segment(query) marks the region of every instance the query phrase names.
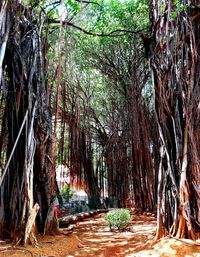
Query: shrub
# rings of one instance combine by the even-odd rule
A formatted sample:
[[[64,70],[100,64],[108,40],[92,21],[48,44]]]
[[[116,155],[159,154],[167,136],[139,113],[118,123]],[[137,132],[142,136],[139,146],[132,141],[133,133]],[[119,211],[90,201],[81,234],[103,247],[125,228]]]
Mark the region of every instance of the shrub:
[[[115,228],[116,228],[121,231],[122,230],[124,230],[128,225],[131,219],[130,211],[127,209],[118,209],[116,210],[110,211],[106,214],[105,219],[107,221],[110,228],[110,229]]]
[[[71,190],[69,185],[65,185],[62,190],[61,193],[62,197],[68,202],[71,197],[72,199],[72,197],[74,193],[74,192],[72,189]]]

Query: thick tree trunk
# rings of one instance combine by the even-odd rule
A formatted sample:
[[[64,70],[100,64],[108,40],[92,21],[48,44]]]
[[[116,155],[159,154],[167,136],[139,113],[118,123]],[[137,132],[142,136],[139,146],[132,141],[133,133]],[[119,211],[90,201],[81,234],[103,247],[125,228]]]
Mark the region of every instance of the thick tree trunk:
[[[85,133],[82,130],[81,137],[82,143],[81,150],[82,154],[82,158],[84,173],[85,190],[88,195],[90,208],[95,209],[101,208],[102,207],[100,197],[100,190],[98,186],[98,179],[94,173],[93,158],[91,144],[91,139],[86,139]]]
[[[37,226],[40,232],[44,230],[45,224],[50,222],[47,216],[51,203],[53,188],[51,170],[51,123],[48,108],[46,87],[44,77],[45,72],[41,42],[39,30],[31,22],[33,19],[31,10],[22,5],[17,1],[2,1],[0,8],[0,32],[2,41],[0,41],[0,82],[2,74],[5,74],[8,82],[7,87],[7,105],[8,137],[7,162],[1,182],[0,230],[1,237],[6,237],[16,242],[27,243],[33,226],[34,225],[37,212],[39,213]],[[2,73],[2,67],[5,72]],[[17,17],[20,12],[21,16]],[[34,205],[36,206],[34,211]]]
[[[196,186],[200,182],[199,161],[199,154],[196,152],[200,142],[196,136],[199,131],[199,93],[199,77],[198,73],[199,67],[199,20],[198,18],[200,13],[196,2],[182,1],[184,6],[186,6],[184,10],[178,10],[179,7],[173,7],[172,1],[151,1],[150,6],[152,26],[151,49],[153,49],[151,60],[151,65],[153,74],[153,78],[155,109],[159,130],[161,145],[160,165],[159,169],[158,204],[158,221],[157,238],[163,236],[166,232],[178,237],[195,239],[199,228],[199,218],[200,198],[199,191]]]

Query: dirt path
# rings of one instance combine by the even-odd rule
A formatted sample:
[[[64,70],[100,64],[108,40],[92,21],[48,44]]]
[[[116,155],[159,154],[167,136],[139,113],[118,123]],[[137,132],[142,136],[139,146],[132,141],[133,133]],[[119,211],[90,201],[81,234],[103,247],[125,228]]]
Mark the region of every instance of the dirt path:
[[[151,257],[200,257],[200,247],[195,245],[191,240],[182,240],[182,241],[170,238],[164,238],[158,241],[154,241],[156,226],[156,219],[155,215],[148,213],[135,212],[132,216],[132,221],[130,225],[129,231],[118,233],[120,232],[111,232],[104,219],[105,214],[101,214],[92,219],[88,219],[80,223],[75,229],[74,233],[80,241],[80,245],[76,251],[66,256],[67,257]]]
[[[31,257],[29,256],[36,257],[146,257],[150,256],[157,257],[200,257],[200,247],[193,244],[195,243],[187,239],[182,241],[169,238],[165,238],[155,242],[154,239],[156,227],[156,220],[155,215],[148,213],[135,212],[132,216],[132,221],[128,231],[122,232],[111,232],[104,219],[105,214],[99,214],[92,218],[88,218],[76,224],[73,233],[70,235],[65,235],[65,229],[61,230],[63,234],[52,236],[38,238],[39,246],[37,249],[30,246],[23,248],[3,250],[4,245],[2,245],[0,240],[0,257]]]
[[[152,241],[155,235],[156,221],[155,217],[150,215],[134,215],[128,231],[122,232],[111,232],[104,219],[104,214],[100,214],[93,219],[89,219],[79,223],[79,225],[74,232],[80,240],[81,242],[80,248],[71,256],[86,257],[94,256],[101,257],[115,257],[128,256],[138,247],[142,246],[146,243]]]

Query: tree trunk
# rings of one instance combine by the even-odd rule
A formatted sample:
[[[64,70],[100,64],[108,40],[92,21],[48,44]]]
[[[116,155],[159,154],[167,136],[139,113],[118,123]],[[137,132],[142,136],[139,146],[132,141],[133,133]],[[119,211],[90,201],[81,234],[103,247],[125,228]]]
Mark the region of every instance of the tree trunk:
[[[198,97],[200,93],[199,88],[199,49],[199,13],[198,4],[194,1],[181,1],[185,9],[183,10],[178,10],[179,7],[173,6],[172,1],[151,1],[150,8],[152,27],[151,47],[152,51],[151,61],[155,107],[155,111],[159,128],[161,147],[159,174],[158,197],[158,221],[157,238],[164,236],[166,232],[178,237],[196,239],[199,228],[199,219],[200,197],[198,188],[195,186],[200,182],[199,161],[199,153],[196,152],[200,142],[196,136],[199,132],[199,110]]]
[[[50,207],[53,189],[51,169],[51,122],[48,110],[46,85],[44,79],[45,69],[41,43],[40,32],[36,26],[30,22],[34,20],[31,8],[27,8],[17,1],[5,1],[1,2],[0,11],[0,25],[1,23],[0,31],[1,35],[0,50],[1,55],[0,62],[0,75],[5,74],[8,82],[7,87],[7,108],[8,133],[7,164],[2,177],[1,194],[0,219],[0,233],[1,237],[6,237],[16,242],[26,243],[31,233],[31,226],[34,225],[37,212],[31,215],[34,209],[33,206],[37,206],[37,210],[39,214],[37,217],[37,225],[39,232],[44,231],[48,212]],[[20,12],[21,16],[17,17]],[[2,73],[3,66],[4,73]]]

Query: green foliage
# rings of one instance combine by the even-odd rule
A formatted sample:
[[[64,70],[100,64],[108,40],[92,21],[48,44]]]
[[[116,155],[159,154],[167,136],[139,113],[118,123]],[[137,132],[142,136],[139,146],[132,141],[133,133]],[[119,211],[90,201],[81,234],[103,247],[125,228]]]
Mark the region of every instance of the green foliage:
[[[131,218],[130,211],[127,209],[118,209],[116,210],[110,211],[106,214],[105,219],[107,221],[110,228],[110,230],[113,226],[113,228],[117,228],[118,230],[122,230],[126,228],[131,220]]]
[[[81,4],[74,0],[69,0],[65,2],[65,6],[67,11],[69,12],[73,12],[73,14],[74,16],[78,14],[81,10]]]
[[[112,121],[119,122],[121,115],[128,98],[126,94],[127,87],[133,83],[133,68],[137,66],[139,71],[144,69],[143,64],[144,59],[142,52],[143,51],[141,41],[139,34],[131,33],[127,33],[124,31],[135,31],[142,30],[148,34],[149,21],[148,14],[148,0],[94,0],[97,4],[88,4],[86,7],[83,3],[72,0],[65,0],[66,17],[70,18],[70,22],[90,32],[100,34],[107,34],[112,31],[116,31],[111,37],[104,36],[100,37],[87,35],[73,27],[67,26],[63,31],[64,35],[62,75],[62,79],[66,84],[66,98],[70,97],[64,104],[60,103],[60,108],[71,113],[71,101],[77,102],[73,97],[78,91],[80,98],[78,99],[80,106],[80,125],[85,128],[91,126],[96,135],[96,139],[101,146],[102,144],[101,136],[98,131],[102,131],[110,136],[113,132]],[[57,68],[58,58],[58,51],[59,23],[54,24],[49,24],[51,33],[48,38],[50,46],[48,53],[49,68],[47,75],[52,85],[51,99],[55,97],[56,87],[56,81],[49,78],[54,78],[54,74]],[[56,4],[50,6],[46,3],[46,12],[50,18],[55,19],[59,17],[60,6],[56,7]],[[61,154],[61,149],[60,144],[57,148],[57,164],[62,163],[63,156],[67,156],[67,152],[70,147],[68,140],[66,139],[63,146],[65,153]],[[58,132],[58,139],[61,143],[61,135],[62,127]],[[53,103],[51,112],[54,114],[55,108],[55,103]],[[99,146],[97,156],[102,149]],[[67,132],[65,132],[65,138],[68,138]],[[98,118],[99,124],[94,118]],[[122,126],[120,123],[118,129]],[[142,66],[139,68],[138,63]],[[136,61],[140,58],[140,62]],[[122,32],[117,31],[122,30]]]
[[[187,9],[188,8],[187,5],[184,5],[181,0],[174,0],[173,4],[173,8],[171,8],[169,15],[170,15],[170,19],[173,20],[177,17],[178,13],[183,11]],[[162,15],[165,15],[168,11],[168,4],[162,4]]]
[[[24,0],[24,4],[27,6],[30,5],[30,0]]]
[[[70,186],[66,185],[65,185],[61,192],[62,197],[67,201],[69,201],[70,197],[71,199],[74,193],[74,190],[70,189]]]

